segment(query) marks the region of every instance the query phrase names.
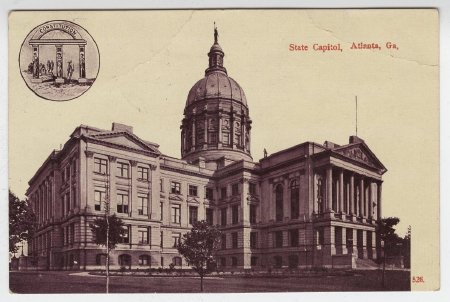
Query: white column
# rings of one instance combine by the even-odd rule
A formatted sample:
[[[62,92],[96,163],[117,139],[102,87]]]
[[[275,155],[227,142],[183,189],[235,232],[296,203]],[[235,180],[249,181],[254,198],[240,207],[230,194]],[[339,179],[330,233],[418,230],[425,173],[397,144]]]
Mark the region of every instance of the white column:
[[[334,211],[332,209],[332,168],[330,165],[326,170],[326,212],[330,212]]]
[[[343,213],[344,211],[344,173],[343,169],[340,170],[339,179],[339,212]]]

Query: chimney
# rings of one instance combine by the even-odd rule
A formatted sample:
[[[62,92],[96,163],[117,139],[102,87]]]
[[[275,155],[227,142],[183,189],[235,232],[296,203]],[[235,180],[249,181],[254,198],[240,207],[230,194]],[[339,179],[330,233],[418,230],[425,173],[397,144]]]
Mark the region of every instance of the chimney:
[[[349,144],[360,143],[364,143],[364,140],[354,135],[353,135],[349,137]]]
[[[329,141],[325,141],[323,145],[324,145],[324,147],[328,149],[332,149],[338,147],[339,147],[341,146],[337,144]]]
[[[133,128],[134,127],[123,124],[114,122],[112,124],[112,131],[126,131],[130,133],[133,133]]]

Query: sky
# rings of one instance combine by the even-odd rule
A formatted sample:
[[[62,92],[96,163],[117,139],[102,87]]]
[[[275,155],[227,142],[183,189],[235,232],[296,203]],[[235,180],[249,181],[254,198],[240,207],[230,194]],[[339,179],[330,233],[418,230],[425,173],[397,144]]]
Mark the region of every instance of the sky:
[[[101,64],[96,82],[82,97],[66,102],[52,102],[41,99],[28,89],[20,75],[17,58],[23,40],[32,28],[49,20],[61,18],[62,12],[13,12],[10,16],[10,50],[9,141],[9,187],[19,196],[23,197],[29,180],[53,149],[59,149],[76,127],[83,124],[109,130],[113,121],[133,126],[135,135],[159,144],[161,153],[180,158],[180,125],[188,90],[203,76],[208,63],[207,53],[213,42],[213,21],[218,27],[220,44],[225,53],[224,64],[230,77],[236,80],[245,91],[253,122],[251,147],[253,159],[259,161],[265,147],[269,154],[306,141],[322,143],[326,140],[341,144],[348,143],[348,137],[355,134],[355,96],[358,95],[358,133],[389,171],[383,176],[383,215],[400,217],[399,233],[404,234],[409,224],[418,237],[425,238],[429,232],[438,232],[439,188],[439,71],[437,12],[432,10],[387,11],[377,10],[310,10],[304,11],[289,10],[183,11],[126,12],[75,12],[64,14],[64,19],[77,23],[87,30],[98,45]],[[378,43],[382,50],[350,50],[352,43]],[[340,44],[342,51],[324,52],[311,50],[314,45]],[[289,51],[289,44],[308,45],[310,51]],[[395,43],[399,49],[386,49],[386,42]]]

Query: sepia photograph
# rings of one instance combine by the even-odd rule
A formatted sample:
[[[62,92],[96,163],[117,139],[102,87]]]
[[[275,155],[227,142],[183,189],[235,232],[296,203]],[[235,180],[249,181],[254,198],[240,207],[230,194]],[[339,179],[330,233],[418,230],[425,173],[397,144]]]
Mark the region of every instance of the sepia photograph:
[[[439,14],[437,8],[414,9],[244,9],[166,10],[12,11],[8,19],[8,89],[9,289],[11,294],[170,293],[355,292],[385,292],[434,291],[440,289],[439,136]]]

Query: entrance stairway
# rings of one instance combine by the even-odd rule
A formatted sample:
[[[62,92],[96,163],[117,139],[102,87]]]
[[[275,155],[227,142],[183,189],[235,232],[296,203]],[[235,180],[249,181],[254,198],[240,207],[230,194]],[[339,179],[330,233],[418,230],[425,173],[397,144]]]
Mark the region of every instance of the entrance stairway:
[[[379,266],[374,260],[368,259],[362,259],[356,258],[356,269],[371,270],[375,270],[379,268]]]

